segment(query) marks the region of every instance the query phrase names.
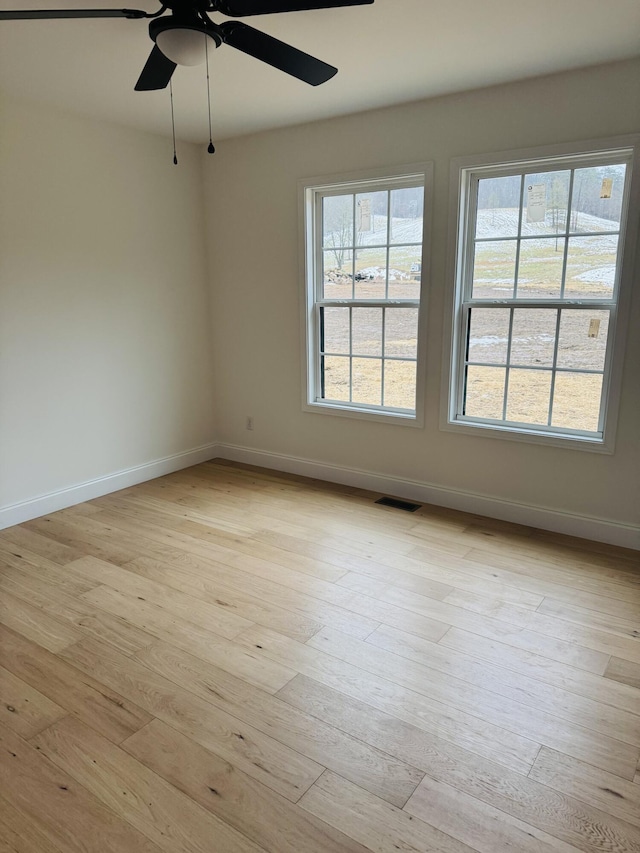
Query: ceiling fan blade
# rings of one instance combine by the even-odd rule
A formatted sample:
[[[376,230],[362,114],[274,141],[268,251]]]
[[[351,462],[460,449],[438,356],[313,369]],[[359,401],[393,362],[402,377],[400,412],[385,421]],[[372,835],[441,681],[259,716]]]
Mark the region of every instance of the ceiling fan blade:
[[[214,0],[215,9],[230,17],[238,17],[287,12],[301,11],[372,4],[375,0]]]
[[[18,20],[51,19],[94,18],[109,18],[114,17],[137,18],[147,18],[147,13],[141,10],[125,9],[62,9],[58,10],[26,10],[0,11],[0,20]]]
[[[176,63],[167,58],[156,44],[152,50],[140,76],[134,88],[137,91],[147,91],[163,89],[167,86],[176,67]]]
[[[316,86],[325,82],[334,76],[338,69],[311,56],[277,39],[240,22],[226,22],[218,26],[225,43],[311,85]]]

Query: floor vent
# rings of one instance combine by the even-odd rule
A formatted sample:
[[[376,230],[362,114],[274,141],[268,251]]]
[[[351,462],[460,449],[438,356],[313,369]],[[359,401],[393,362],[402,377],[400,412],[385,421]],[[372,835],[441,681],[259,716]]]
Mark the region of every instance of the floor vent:
[[[385,506],[410,512],[414,512],[420,508],[420,504],[410,502],[388,497],[383,497],[374,502],[376,503]]]

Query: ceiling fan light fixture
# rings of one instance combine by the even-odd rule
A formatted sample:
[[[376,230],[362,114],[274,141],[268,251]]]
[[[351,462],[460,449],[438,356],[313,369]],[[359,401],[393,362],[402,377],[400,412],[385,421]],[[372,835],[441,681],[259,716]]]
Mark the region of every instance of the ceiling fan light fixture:
[[[213,42],[213,48],[217,46],[212,36],[204,33],[200,30],[184,27],[175,27],[158,32],[155,40],[158,47],[166,57],[178,65],[193,66],[204,63],[206,55],[205,38],[211,38]]]

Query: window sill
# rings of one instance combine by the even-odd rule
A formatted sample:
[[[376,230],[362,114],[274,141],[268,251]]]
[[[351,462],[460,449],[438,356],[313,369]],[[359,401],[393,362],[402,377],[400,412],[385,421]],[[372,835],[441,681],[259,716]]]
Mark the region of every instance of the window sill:
[[[614,451],[613,441],[597,437],[581,436],[573,434],[537,431],[530,431],[522,428],[448,419],[441,424],[440,430],[466,435],[557,447],[569,450],[577,450],[612,455]]]
[[[328,415],[402,426],[422,428],[424,426],[423,419],[416,413],[409,413],[389,412],[379,409],[362,408],[349,406],[342,406],[336,403],[308,402],[302,406],[304,412]]]

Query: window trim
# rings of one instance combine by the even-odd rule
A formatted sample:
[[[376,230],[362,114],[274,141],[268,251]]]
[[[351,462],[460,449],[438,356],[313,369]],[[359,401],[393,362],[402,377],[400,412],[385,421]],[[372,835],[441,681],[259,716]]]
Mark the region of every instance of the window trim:
[[[427,303],[429,290],[431,254],[429,240],[431,232],[433,191],[433,162],[420,162],[388,168],[313,177],[298,181],[300,253],[300,277],[304,291],[301,300],[301,333],[302,411],[365,420],[381,423],[423,428],[425,403]],[[372,190],[397,183],[398,187],[410,186],[417,178],[423,183],[425,195],[422,242],[421,290],[418,308],[418,339],[416,369],[416,414],[371,406],[319,401],[314,399],[315,391],[319,384],[316,352],[318,336],[316,317],[317,257],[316,249],[318,237],[317,194],[335,190],[337,195],[362,190],[363,184],[368,184]],[[385,300],[376,301],[376,307],[385,305]],[[355,304],[345,299],[345,305]]]
[[[640,135],[633,134],[594,140],[456,158],[450,163],[450,195],[447,276],[448,286],[445,301],[445,310],[442,383],[443,392],[440,403],[440,429],[449,432],[612,454],[614,450],[620,400],[626,338],[636,256],[636,247],[640,216]],[[564,158],[568,169],[580,159],[591,156],[600,161],[629,150],[629,190],[622,216],[626,216],[626,226],[620,233],[620,269],[617,304],[612,300],[611,326],[603,382],[603,438],[574,431],[569,433],[491,421],[484,424],[480,419],[466,420],[457,416],[456,409],[462,372],[459,368],[461,357],[460,315],[464,294],[464,263],[468,263],[469,242],[466,233],[473,193],[467,191],[466,175],[479,171],[489,176],[509,174],[523,166],[532,167],[535,162],[556,158],[556,164],[549,164],[550,169],[558,169],[557,159]],[[541,172],[546,164],[538,163],[535,168]]]

